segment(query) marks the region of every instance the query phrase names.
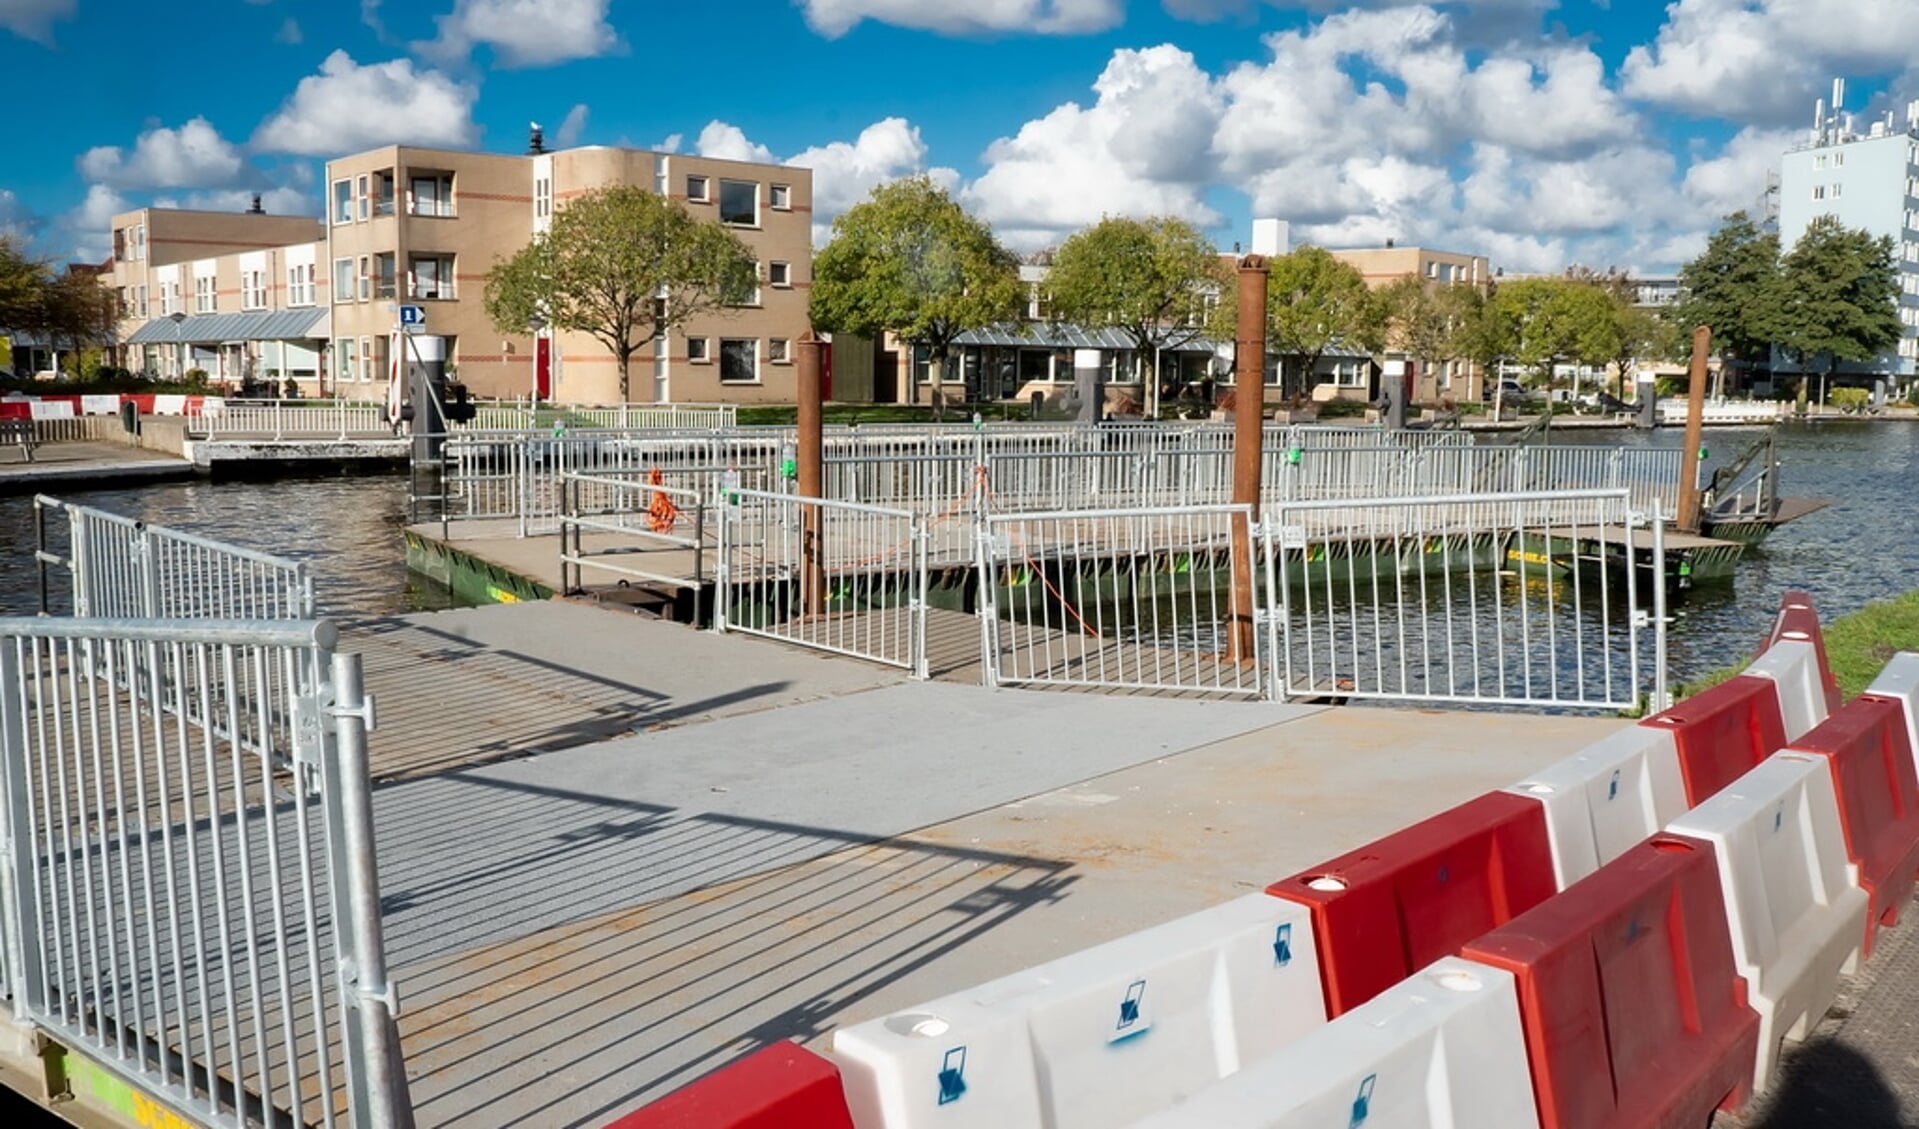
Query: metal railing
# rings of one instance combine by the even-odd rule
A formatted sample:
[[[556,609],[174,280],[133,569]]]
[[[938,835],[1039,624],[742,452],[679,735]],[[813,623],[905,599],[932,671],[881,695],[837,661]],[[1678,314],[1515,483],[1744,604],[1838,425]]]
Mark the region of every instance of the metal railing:
[[[41,495],[35,498],[37,546],[42,612],[52,611],[50,568],[64,568],[69,574],[72,613],[84,617],[281,620],[312,618],[315,614],[313,582],[304,564]]]
[[[521,401],[481,403],[476,405],[475,419],[467,426],[476,430],[529,430],[550,429],[557,419],[568,426],[624,430],[637,429],[692,430],[730,429],[737,425],[737,406],[729,404],[629,404],[604,406],[574,405],[549,402],[535,403]]]
[[[276,440],[325,438],[344,439],[354,436],[390,436],[394,434],[384,404],[363,400],[230,400],[207,404],[200,415],[188,417],[188,435],[210,438],[237,436],[266,437]]]
[[[584,590],[586,570],[608,573],[621,582],[634,579],[679,587],[699,587],[706,579],[706,552],[717,547],[717,529],[708,529],[708,502],[714,492],[705,488],[667,486],[658,470],[647,475],[566,473],[561,479],[565,502],[559,521],[562,584],[567,593]]]
[[[1663,525],[1633,509],[1628,491],[1615,490],[1491,494],[1281,504],[1268,510],[1261,534],[1275,573],[1276,681],[1284,697],[1363,698],[1624,709],[1642,704],[1642,662],[1664,671],[1656,656],[1642,656],[1642,579],[1663,594]],[[1650,623],[1663,654],[1664,616]],[[1636,554],[1650,549],[1649,565]]]
[[[928,581],[926,524],[908,511],[745,489],[727,490],[719,511],[721,533],[715,616],[715,630],[748,632],[803,646],[904,668],[919,678],[927,677],[926,602]],[[808,578],[809,555],[818,568],[820,607],[809,609],[803,587]]]
[[[16,1016],[167,1107],[205,1125],[410,1125],[411,1114],[384,960],[365,744],[373,710],[362,694],[358,658],[333,654],[334,628],[310,621],[59,619],[0,619],[0,925],[5,935],[0,985]]]
[[[1251,507],[1218,505],[988,515],[979,526],[978,551],[984,680],[987,685],[1044,685],[1155,691],[1193,691],[1257,697],[1265,692],[1256,656],[1230,656],[1226,632],[1231,594],[1251,562]],[[1248,557],[1242,561],[1232,550],[1236,535]]]

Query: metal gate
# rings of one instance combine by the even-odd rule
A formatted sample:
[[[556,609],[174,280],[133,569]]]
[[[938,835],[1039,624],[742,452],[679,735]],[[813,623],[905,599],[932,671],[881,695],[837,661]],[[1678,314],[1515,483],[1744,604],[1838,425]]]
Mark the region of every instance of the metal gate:
[[[0,920],[0,987],[17,1017],[179,1114],[204,1124],[408,1125],[411,1118],[383,952],[365,745],[373,710],[362,694],[358,658],[332,654],[336,632],[324,622],[0,618]]]
[[[987,515],[980,524],[978,551],[984,680],[989,685],[1042,685],[1147,691],[1187,691],[1258,697],[1263,691],[1259,655],[1265,650],[1264,629],[1243,661],[1233,655],[1229,633],[1231,595],[1248,568],[1256,568],[1250,506],[1214,505]]]
[[[794,644],[901,667],[921,678],[927,677],[926,602],[928,581],[926,525],[910,511],[746,489],[727,489],[720,507],[720,563],[717,578],[715,629],[756,634]],[[805,608],[801,588],[807,563],[804,541],[816,529],[822,605],[816,612]]]
[[[1274,677],[1283,697],[1354,698],[1623,709],[1642,705],[1642,670],[1653,670],[1655,700],[1664,692],[1664,544],[1662,522],[1633,510],[1627,489],[1287,503],[1273,507],[1261,532],[1276,579]],[[1654,615],[1641,605],[1645,591],[1654,592]]]

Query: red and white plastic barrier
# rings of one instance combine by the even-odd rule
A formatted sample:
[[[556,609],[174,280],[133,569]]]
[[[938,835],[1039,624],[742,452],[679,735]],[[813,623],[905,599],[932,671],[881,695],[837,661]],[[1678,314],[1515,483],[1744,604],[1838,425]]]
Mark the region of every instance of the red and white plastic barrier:
[[[1901,652],[1892,658],[1868,688],[1867,693],[1900,702],[1905,716],[1909,743],[1915,754],[1915,772],[1919,774],[1919,653]]]
[[[1785,737],[1789,740],[1795,740],[1827,718],[1831,711],[1831,699],[1824,684],[1824,670],[1819,653],[1809,640],[1781,638],[1767,647],[1744,672],[1748,676],[1766,678],[1774,683],[1779,704]]]
[[[1836,712],[1843,704],[1843,695],[1831,668],[1823,641],[1823,633],[1811,596],[1804,591],[1790,590],[1783,595],[1781,605],[1761,652],[1769,651],[1773,644],[1783,641],[1810,642],[1817,656],[1821,684],[1827,699],[1827,713]]]
[[[1868,902],[1848,861],[1833,782],[1823,757],[1786,751],[1772,756],[1718,795],[1673,822],[1667,830],[1676,837],[1697,842],[1715,858],[1736,968],[1748,987],[1748,999],[1760,1018],[1753,1087],[1763,1091],[1777,1067],[1782,1039],[1801,1040],[1833,1004],[1840,976],[1852,973],[1860,956]]]
[[[1557,888],[1563,891],[1647,838],[1688,807],[1675,740],[1670,730],[1632,725],[1504,790],[1543,804],[1549,834]]]
[[[1320,1129],[1329,1125],[1373,1129],[1421,1129],[1437,1125],[1533,1129],[1537,1124],[1512,974],[1468,960],[1445,957],[1276,1054],[1195,1095],[1182,1104],[1135,1123],[1143,1129]]]
[[[56,420],[85,416],[117,414],[125,404],[132,403],[141,415],[187,415],[218,414],[224,403],[222,397],[197,395],[123,394],[43,395],[0,399],[0,419]]]
[[[611,1122],[606,1129],[853,1129],[836,1067],[830,1061],[784,1040],[712,1072],[650,1104]]]
[[[1101,1129],[1168,1107],[1252,1062],[1278,1052],[1325,1022],[1310,914],[1300,905],[1254,894],[884,1018],[835,1030],[829,1053],[840,1068],[853,1121],[860,1129],[916,1129],[923,1126],[996,1128],[1028,1125]]]

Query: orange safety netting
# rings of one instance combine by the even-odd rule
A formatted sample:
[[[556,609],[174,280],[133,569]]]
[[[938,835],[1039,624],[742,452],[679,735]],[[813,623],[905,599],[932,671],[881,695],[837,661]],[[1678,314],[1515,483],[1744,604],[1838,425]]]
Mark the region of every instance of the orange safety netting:
[[[650,529],[657,533],[671,533],[676,523],[680,509],[664,489],[656,489],[648,506],[648,524]],[[663,473],[657,466],[650,473],[648,477],[649,485],[659,487],[663,485]]]

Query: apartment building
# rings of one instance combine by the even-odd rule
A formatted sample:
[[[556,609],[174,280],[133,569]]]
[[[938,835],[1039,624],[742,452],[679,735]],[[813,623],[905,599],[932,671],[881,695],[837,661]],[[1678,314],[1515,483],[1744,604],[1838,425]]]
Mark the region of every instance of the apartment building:
[[[112,256],[101,282],[117,295],[121,316],[117,329],[116,363],[133,370],[177,380],[196,368],[215,383],[236,387],[248,381],[294,378],[309,392],[318,390],[323,345],[327,337],[325,292],[316,275],[324,231],[312,217],[269,216],[255,209],[244,213],[145,208],[116,215],[112,221]]]
[[[1491,287],[1493,277],[1487,257],[1420,247],[1398,247],[1389,242],[1384,248],[1333,250],[1330,254],[1358,270],[1373,290],[1408,277],[1420,279],[1430,286],[1470,286],[1484,293]],[[1479,365],[1465,359],[1428,362],[1410,356],[1389,341],[1381,360],[1381,380],[1406,380],[1413,402],[1432,402],[1446,397],[1461,402],[1480,399],[1483,381]],[[1370,365],[1351,363],[1335,366],[1330,393],[1316,393],[1316,398],[1373,398],[1377,392],[1370,388]]]
[[[399,305],[424,307],[427,334],[443,339],[445,356],[460,380],[481,397],[519,398],[535,391],[566,402],[605,403],[619,400],[616,358],[589,334],[494,325],[483,308],[487,272],[547,228],[555,211],[589,190],[613,184],[643,185],[732,230],[759,259],[761,285],[745,304],[704,316],[641,349],[631,360],[629,398],[637,402],[791,402],[796,395],[795,342],[808,329],[807,292],[811,279],[812,174],[806,169],[595,146],[545,152],[537,141],[527,155],[504,155],[392,146],[328,162],[325,267],[332,299],[331,382],[344,396],[382,396],[392,352]]]
[[[1831,109],[1821,100],[1816,107],[1814,126],[1805,142],[1783,155],[1778,194],[1778,229],[1781,247],[1789,253],[1815,217],[1830,214],[1846,226],[1893,239],[1899,284],[1898,312],[1903,334],[1892,351],[1864,364],[1841,363],[1839,375],[1890,375],[1903,385],[1919,373],[1919,100],[1907,105],[1902,128],[1891,113],[1862,126],[1839,109],[1844,97],[1843,79],[1834,83]],[[1774,372],[1802,372],[1803,359],[1780,353],[1773,357]]]

